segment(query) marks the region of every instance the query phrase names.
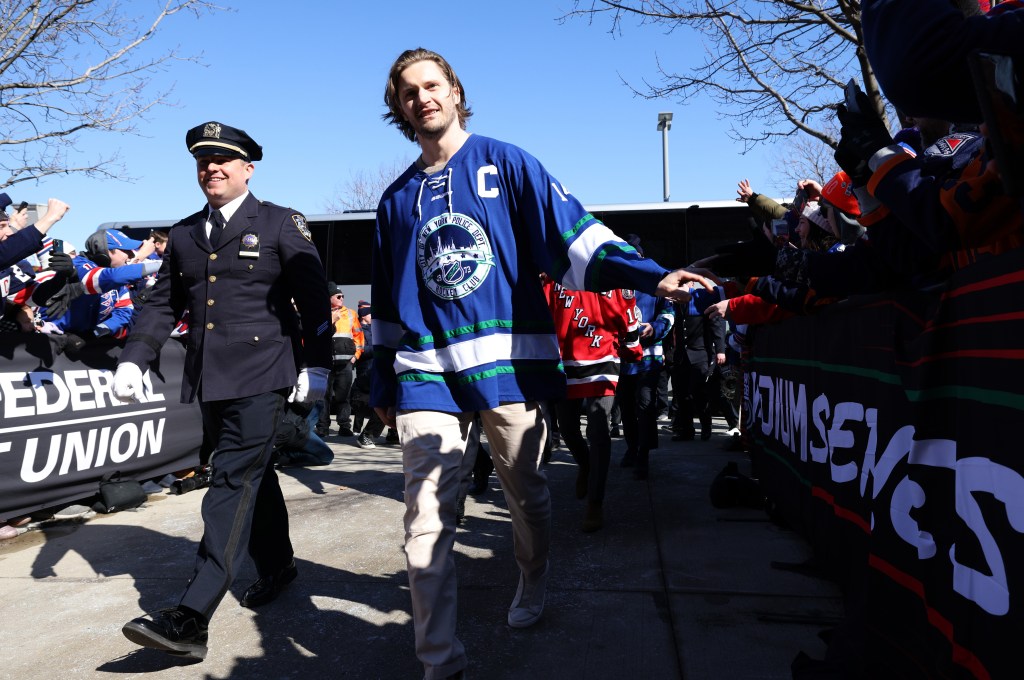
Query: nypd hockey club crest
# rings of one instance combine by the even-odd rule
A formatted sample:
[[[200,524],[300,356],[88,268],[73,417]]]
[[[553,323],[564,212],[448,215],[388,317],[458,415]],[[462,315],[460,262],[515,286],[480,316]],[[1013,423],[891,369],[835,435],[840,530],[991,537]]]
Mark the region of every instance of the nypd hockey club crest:
[[[427,289],[440,299],[449,300],[465,297],[478,288],[484,281],[494,265],[494,258],[488,237],[479,224],[470,217],[459,213],[445,213],[431,220],[421,228],[417,238],[417,261],[421,277]]]

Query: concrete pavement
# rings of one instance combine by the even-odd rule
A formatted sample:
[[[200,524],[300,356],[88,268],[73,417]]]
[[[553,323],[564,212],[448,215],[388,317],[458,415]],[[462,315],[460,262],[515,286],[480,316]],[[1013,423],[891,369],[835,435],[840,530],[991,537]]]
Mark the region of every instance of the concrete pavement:
[[[771,523],[763,511],[744,508],[716,510],[707,499],[711,479],[732,459],[749,473],[746,454],[725,451],[724,424],[718,419],[712,441],[672,442],[667,434],[652,456],[651,479],[642,483],[617,465],[626,445],[614,439],[603,530],[588,535],[579,530],[585,505],[574,497],[575,466],[565,448],[557,449],[547,468],[553,499],[552,571],[544,617],[534,628],[514,630],[504,620],[517,583],[508,514],[495,476],[487,493],[467,501],[467,521],[458,531],[459,633],[470,658],[469,679],[644,678],[700,680],[790,679],[790,664],[799,650],[819,659],[826,648],[817,635],[842,613],[839,593],[831,583],[791,570],[772,568],[772,562],[800,564],[811,556],[800,537]],[[210,623],[210,656],[198,664],[134,646],[119,633],[123,623],[145,611],[171,605],[188,578],[202,526],[199,514],[202,490],[181,496],[155,495],[140,509],[76,520],[49,520],[0,545],[0,634],[5,652],[0,677],[21,680],[63,678],[355,678],[420,678],[423,670],[415,658],[403,551],[401,455],[397,448],[358,449],[351,439],[329,438],[336,458],[328,467],[287,470],[280,475],[289,510],[300,577],[272,604],[257,611],[240,608],[236,601],[255,575],[249,563]]]

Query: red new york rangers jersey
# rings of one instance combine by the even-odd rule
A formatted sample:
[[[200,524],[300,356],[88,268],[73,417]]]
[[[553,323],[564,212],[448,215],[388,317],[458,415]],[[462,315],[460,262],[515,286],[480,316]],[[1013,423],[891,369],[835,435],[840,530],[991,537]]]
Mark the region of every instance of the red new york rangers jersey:
[[[642,354],[638,333],[639,317],[631,290],[597,293],[565,289],[561,285],[548,282],[545,287],[560,347],[562,361],[567,380],[567,399],[578,399],[611,395],[615,393],[619,375],[620,359],[630,362],[640,361]]]

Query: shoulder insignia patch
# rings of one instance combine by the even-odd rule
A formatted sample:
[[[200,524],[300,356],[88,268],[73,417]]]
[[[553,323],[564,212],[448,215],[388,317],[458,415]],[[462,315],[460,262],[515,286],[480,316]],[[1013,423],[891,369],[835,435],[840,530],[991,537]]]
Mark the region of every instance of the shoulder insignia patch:
[[[298,229],[305,239],[312,242],[312,236],[304,216],[300,214],[293,214],[292,219]]]
[[[965,143],[974,139],[974,135],[962,133],[955,133],[940,139],[936,142],[927,150],[929,155],[950,156],[954,156]]]

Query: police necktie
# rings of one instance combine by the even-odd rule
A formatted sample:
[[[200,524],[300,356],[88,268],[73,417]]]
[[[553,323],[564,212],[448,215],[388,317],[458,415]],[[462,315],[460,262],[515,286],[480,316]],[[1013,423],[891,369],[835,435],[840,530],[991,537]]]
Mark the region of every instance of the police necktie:
[[[217,247],[225,225],[225,221],[220,209],[211,211],[209,220],[211,224],[211,229],[209,237],[210,242],[213,247]]]

